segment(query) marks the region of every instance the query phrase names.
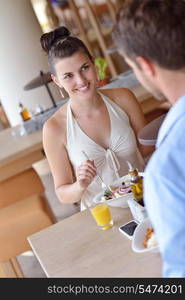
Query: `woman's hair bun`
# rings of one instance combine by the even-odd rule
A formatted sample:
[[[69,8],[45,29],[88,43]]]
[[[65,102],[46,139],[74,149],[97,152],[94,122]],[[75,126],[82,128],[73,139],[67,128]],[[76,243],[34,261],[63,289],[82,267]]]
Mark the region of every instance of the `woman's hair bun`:
[[[66,27],[62,26],[58,28],[57,28],[54,30],[49,32],[42,35],[40,39],[41,45],[43,49],[46,53],[49,53],[49,51],[54,44],[55,43],[60,40],[67,38],[70,34],[70,32]]]

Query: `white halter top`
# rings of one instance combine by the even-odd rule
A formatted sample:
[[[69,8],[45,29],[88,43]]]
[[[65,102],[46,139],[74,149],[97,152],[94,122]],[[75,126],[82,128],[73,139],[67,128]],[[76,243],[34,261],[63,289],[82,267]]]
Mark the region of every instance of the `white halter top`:
[[[107,108],[109,114],[111,126],[110,144],[108,149],[103,148],[88,136],[80,127],[74,117],[71,110],[70,103],[67,106],[67,146],[68,156],[75,171],[83,161],[87,160],[82,151],[85,151],[89,158],[93,160],[97,168],[97,171],[101,176],[103,180],[107,185],[111,185],[113,181],[127,174],[128,170],[127,160],[140,171],[143,171],[144,167],[144,162],[137,147],[136,138],[132,128],[131,128],[127,114],[116,104],[103,94],[100,94]],[[93,199],[102,189],[101,182],[97,176],[96,176],[83,195],[81,199],[81,210],[85,209],[93,200]]]

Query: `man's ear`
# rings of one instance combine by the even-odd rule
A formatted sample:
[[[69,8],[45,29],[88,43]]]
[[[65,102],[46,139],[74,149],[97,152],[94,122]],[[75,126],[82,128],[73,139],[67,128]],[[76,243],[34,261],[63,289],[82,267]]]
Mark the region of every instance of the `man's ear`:
[[[62,88],[62,87],[59,82],[59,81],[56,76],[55,77],[52,73],[51,76],[51,78],[56,85],[60,88]]]
[[[140,69],[144,72],[149,76],[154,76],[155,74],[155,68],[153,63],[149,60],[143,57],[136,57],[136,61]]]

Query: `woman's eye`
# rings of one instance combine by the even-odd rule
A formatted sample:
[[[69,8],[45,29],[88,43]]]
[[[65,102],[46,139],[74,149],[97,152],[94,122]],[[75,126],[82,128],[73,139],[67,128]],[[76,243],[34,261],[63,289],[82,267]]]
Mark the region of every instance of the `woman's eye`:
[[[86,65],[82,67],[82,71],[84,71],[88,69],[89,69],[89,65]]]
[[[67,79],[72,78],[73,75],[72,74],[68,74],[64,76],[64,79]]]

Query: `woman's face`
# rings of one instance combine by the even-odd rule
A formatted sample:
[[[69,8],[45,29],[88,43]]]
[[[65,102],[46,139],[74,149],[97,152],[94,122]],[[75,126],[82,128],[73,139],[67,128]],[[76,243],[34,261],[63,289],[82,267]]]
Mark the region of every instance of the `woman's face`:
[[[69,57],[63,58],[56,63],[55,68],[57,77],[52,77],[54,81],[60,88],[64,88],[70,97],[77,96],[83,97],[84,96],[91,96],[94,91],[96,86],[97,80],[97,75],[95,67],[93,63],[88,56],[83,53],[82,51],[78,51]]]

